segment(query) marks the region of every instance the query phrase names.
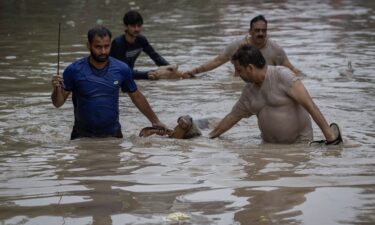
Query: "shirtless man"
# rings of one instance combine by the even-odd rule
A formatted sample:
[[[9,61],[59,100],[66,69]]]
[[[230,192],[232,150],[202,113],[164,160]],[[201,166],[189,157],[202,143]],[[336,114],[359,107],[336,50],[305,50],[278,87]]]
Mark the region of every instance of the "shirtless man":
[[[282,65],[289,68],[293,73],[297,75],[301,74],[301,71],[294,67],[289,60],[284,50],[275,42],[270,38],[267,37],[267,21],[263,15],[258,15],[251,20],[250,24],[249,35],[247,35],[243,38],[236,40],[227,46],[219,55],[205,63],[201,65],[183,73],[184,76],[194,76],[197,74],[209,71],[214,69],[229,61],[233,55],[240,46],[244,44],[250,44],[254,46],[260,50],[264,57],[266,61],[267,65]]]
[[[326,139],[325,144],[338,144],[342,141],[337,124],[332,124],[329,126],[326,120],[312,99],[302,83],[289,69],[281,66],[274,66],[266,65],[266,62],[260,51],[252,45],[242,45],[233,56],[232,60],[237,74],[247,83],[243,89],[241,96],[230,112],[209,135],[212,138],[216,138],[228,130],[243,118],[247,118],[255,114],[258,119],[258,125],[261,132],[262,139],[266,142],[273,143],[291,143],[309,141],[313,140],[313,132],[311,122],[310,115],[322,131]]]

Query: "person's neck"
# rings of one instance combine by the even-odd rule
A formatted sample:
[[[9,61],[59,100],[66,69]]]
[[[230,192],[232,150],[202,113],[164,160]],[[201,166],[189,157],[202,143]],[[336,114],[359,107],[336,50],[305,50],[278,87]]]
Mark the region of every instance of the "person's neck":
[[[95,60],[90,56],[89,59],[89,64],[96,69],[101,70],[99,69],[103,69],[108,63],[108,60],[107,60],[104,62],[99,62]]]
[[[263,49],[261,48],[265,47],[266,44],[268,39],[266,38],[264,42],[260,43],[255,43],[252,36],[249,35],[248,38],[248,42],[252,45],[258,49]]]
[[[254,84],[259,88],[261,87],[264,82],[267,72],[268,67],[266,64],[263,68],[258,71],[258,75],[257,79],[258,78]]]
[[[124,33],[125,38],[128,43],[134,43],[136,38],[136,36],[133,36],[128,33],[125,31],[125,35]]]

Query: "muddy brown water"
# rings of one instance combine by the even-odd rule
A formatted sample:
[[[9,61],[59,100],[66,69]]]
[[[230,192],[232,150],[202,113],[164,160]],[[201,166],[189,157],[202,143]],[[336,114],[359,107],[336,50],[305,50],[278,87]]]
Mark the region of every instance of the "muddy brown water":
[[[0,3],[0,224],[258,224],[375,224],[375,145],[374,112],[375,2],[362,0],[300,1],[163,1],[123,1],[117,0],[95,1],[25,1],[7,0]],[[122,33],[122,15],[130,8],[139,9],[144,17],[144,33],[157,51],[170,62],[179,64],[183,71],[214,56],[233,40],[247,33],[250,18],[263,13],[269,21],[269,36],[283,46],[293,64],[307,74],[303,82],[327,119],[341,125],[345,145],[338,147],[309,147],[305,144],[285,145],[262,144],[255,118],[245,119],[219,139],[211,140],[207,138],[209,130],[204,130],[202,137],[189,140],[176,140],[154,136],[141,139],[137,135],[141,128],[150,125],[134,107],[126,94],[120,98],[121,121],[125,139],[88,139],[69,141],[73,120],[71,99],[61,109],[55,109],[50,102],[50,77],[56,72],[58,23],[62,22],[61,71],[74,60],[86,55],[85,41],[87,29],[98,23],[106,25],[116,36]],[[232,76],[234,67],[229,63],[196,79],[171,81],[138,81],[137,84],[163,122],[172,127],[179,116],[188,114],[194,118],[223,117],[231,108],[240,93],[244,82]],[[153,68],[153,63],[143,54],[136,63],[138,68]],[[353,76],[342,76],[339,72],[346,69],[350,61],[354,70]],[[171,219],[170,213],[182,212],[186,217],[178,221]],[[314,123],[315,139],[322,139],[321,132]]]

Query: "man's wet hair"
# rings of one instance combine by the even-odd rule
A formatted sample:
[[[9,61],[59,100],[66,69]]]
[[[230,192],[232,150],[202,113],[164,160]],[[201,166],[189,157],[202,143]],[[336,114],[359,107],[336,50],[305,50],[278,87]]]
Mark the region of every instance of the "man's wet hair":
[[[267,23],[267,21],[263,15],[259,15],[255,17],[250,21],[250,30],[253,26],[253,24],[259,21],[264,21],[267,26],[268,21]]]
[[[249,44],[245,44],[240,47],[232,57],[232,62],[237,61],[238,61],[240,65],[245,66],[252,64],[256,67],[260,69],[262,69],[266,64],[266,63],[265,59],[260,51],[255,47]]]
[[[128,25],[143,25],[143,19],[140,13],[134,10],[131,10],[126,13],[125,14],[123,18],[123,24],[127,26]]]
[[[101,25],[97,25],[89,30],[87,34],[87,37],[90,44],[92,43],[94,38],[96,35],[100,37],[101,38],[105,38],[103,37],[109,36],[110,40],[112,38],[112,34],[111,34],[110,30],[105,27]]]

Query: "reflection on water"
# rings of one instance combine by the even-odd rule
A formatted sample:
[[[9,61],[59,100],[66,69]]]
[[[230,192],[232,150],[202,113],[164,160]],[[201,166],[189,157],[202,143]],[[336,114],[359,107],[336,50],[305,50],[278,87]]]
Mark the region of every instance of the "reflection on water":
[[[374,89],[375,5],[372,1],[337,0],[325,1],[268,1],[263,3],[256,1],[154,1],[152,7],[148,1],[19,1],[0,1],[0,97],[0,224],[252,224],[373,224],[375,220],[375,163]],[[70,62],[87,54],[85,47],[85,33],[95,23],[100,22],[109,27],[115,36],[123,32],[121,21],[124,12],[129,8],[140,9],[145,19],[144,32],[157,50],[170,62],[179,64],[182,71],[214,56],[235,38],[243,36],[247,32],[250,18],[262,12],[269,21],[269,35],[284,47],[292,63],[308,75],[302,80],[327,118],[340,124],[345,141],[344,147],[312,148],[302,145],[278,145],[262,144],[255,118],[244,120],[218,140],[207,139],[209,130],[203,130],[203,136],[192,140],[176,140],[160,137],[138,138],[140,128],[150,125],[125,96],[120,99],[121,121],[125,136],[123,140],[103,139],[88,139],[69,141],[73,117],[71,100],[60,109],[54,109],[50,101],[50,76],[56,72],[58,22],[62,22],[61,69],[65,68]],[[229,63],[196,79],[172,81],[138,81],[138,85],[162,120],[172,128],[180,115],[189,114],[194,118],[221,117],[228,112],[239,95],[243,82],[229,75],[233,73],[232,65]],[[168,214],[181,211],[188,217],[180,221],[168,221]],[[137,62],[139,67],[154,67],[149,59],[143,55]],[[349,61],[355,71],[349,76],[340,75],[347,67]],[[315,126],[315,138],[323,138],[319,129]]]

